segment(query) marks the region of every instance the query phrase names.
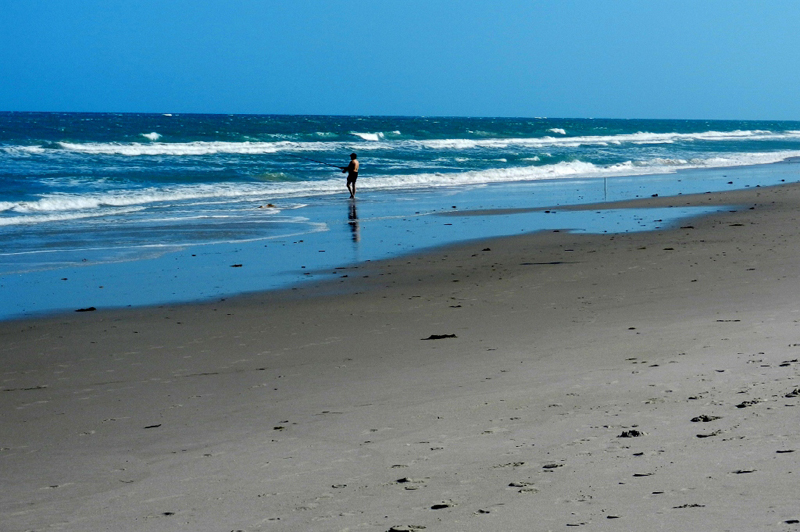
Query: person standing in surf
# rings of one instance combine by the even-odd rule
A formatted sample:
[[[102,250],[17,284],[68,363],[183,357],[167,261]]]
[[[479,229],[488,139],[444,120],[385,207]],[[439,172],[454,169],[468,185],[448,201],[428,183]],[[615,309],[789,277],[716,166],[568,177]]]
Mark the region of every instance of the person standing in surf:
[[[342,173],[348,173],[346,184],[347,188],[350,193],[350,198],[355,198],[356,190],[356,180],[358,176],[359,164],[356,153],[351,153],[350,156],[351,161],[347,167],[339,167],[342,169]]]

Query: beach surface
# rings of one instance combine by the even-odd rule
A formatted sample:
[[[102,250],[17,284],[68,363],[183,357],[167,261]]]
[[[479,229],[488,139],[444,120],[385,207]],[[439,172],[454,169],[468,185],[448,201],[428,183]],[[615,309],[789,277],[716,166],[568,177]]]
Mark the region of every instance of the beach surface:
[[[789,185],[719,193],[637,200],[613,207],[727,206],[722,211],[655,231],[619,234],[574,234],[568,228],[466,243],[399,258],[347,267],[337,278],[288,290],[241,296],[201,304],[63,314],[46,318],[0,322],[0,483],[0,519],[3,531],[86,530],[464,531],[629,530],[799,530],[800,373],[800,185]],[[498,212],[471,213],[489,218]]]

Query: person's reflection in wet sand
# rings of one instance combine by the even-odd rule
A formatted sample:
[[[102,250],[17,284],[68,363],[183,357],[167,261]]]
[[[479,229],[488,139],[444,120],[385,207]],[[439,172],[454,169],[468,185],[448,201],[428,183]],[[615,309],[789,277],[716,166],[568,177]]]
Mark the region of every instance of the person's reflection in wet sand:
[[[352,238],[353,242],[360,242],[360,229],[357,214],[355,201],[351,200],[349,203],[349,212],[348,217],[349,221],[348,223],[350,227],[352,234]]]

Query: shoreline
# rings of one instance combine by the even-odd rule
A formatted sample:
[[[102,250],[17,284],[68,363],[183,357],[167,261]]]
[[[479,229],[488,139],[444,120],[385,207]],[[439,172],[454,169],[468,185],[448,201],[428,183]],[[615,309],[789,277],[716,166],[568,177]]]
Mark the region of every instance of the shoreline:
[[[35,318],[87,308],[106,309],[208,301],[248,293],[306,285],[308,279],[335,279],[340,268],[433,249],[470,239],[479,239],[555,229],[604,233],[650,230],[671,223],[671,219],[694,215],[691,211],[703,206],[657,213],[654,209],[678,204],[668,202],[621,211],[613,199],[620,196],[624,199],[657,196],[679,197],[683,194],[772,185],[798,179],[793,162],[788,161],[766,165],[687,170],[673,174],[579,180],[566,180],[499,184],[460,190],[418,192],[412,201],[393,201],[393,196],[366,194],[356,202],[328,202],[310,209],[308,225],[319,225],[326,229],[272,239],[185,246],[147,251],[154,256],[141,258],[131,251],[117,250],[119,257],[105,263],[89,250],[81,262],[81,251],[70,252],[59,265],[20,262],[16,267],[10,262],[4,264],[0,281],[0,319]],[[462,214],[458,220],[443,220],[440,215]],[[596,216],[588,210],[604,210]],[[496,216],[478,218],[489,213]]]
[[[552,231],[469,242],[344,268],[334,280],[310,283],[293,290],[241,295],[204,303],[104,311],[0,322],[2,373],[2,477],[7,489],[0,498],[0,515],[10,530],[184,529],[299,530],[501,530],[585,528],[600,530],[797,530],[795,453],[800,452],[800,432],[794,423],[800,383],[800,184],[680,197],[682,203],[735,207],[651,232],[588,234]],[[676,203],[676,197],[638,200],[635,208]]]

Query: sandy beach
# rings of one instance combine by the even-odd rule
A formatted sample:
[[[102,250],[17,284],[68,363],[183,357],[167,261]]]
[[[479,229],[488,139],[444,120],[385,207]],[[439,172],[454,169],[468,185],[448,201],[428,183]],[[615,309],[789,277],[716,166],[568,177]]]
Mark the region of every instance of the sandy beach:
[[[0,322],[0,483],[0,528],[4,531],[230,531],[364,531],[731,530],[799,530],[800,376],[800,185],[790,185],[702,195],[648,198],[615,206],[726,205],[724,212],[681,222],[678,227],[642,233],[589,235],[560,230],[469,243],[342,270],[336,281],[201,304],[67,314],[39,319]]]

